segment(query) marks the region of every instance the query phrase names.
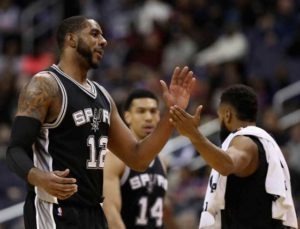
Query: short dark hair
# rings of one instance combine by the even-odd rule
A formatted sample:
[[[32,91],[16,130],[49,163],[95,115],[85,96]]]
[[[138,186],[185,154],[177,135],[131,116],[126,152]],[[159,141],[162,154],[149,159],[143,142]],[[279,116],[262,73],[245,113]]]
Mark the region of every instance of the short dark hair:
[[[221,104],[228,104],[232,106],[233,106],[237,113],[237,118],[242,121],[248,121],[252,122],[256,121],[257,116],[258,104],[257,98],[256,94],[253,89],[245,85],[240,84],[236,84],[236,85],[231,86],[224,90],[221,96]]]
[[[159,102],[159,101],[155,94],[150,91],[146,89],[136,89],[132,91],[131,92],[128,96],[125,102],[123,107],[123,111],[128,111],[130,108],[134,99],[145,98],[150,98],[156,100],[158,104]]]
[[[67,33],[73,33],[78,31],[84,28],[85,26],[85,22],[89,19],[83,16],[73,16],[68,18],[67,18],[62,21],[57,30],[57,34],[56,36],[58,47],[61,51],[63,49],[65,37]]]

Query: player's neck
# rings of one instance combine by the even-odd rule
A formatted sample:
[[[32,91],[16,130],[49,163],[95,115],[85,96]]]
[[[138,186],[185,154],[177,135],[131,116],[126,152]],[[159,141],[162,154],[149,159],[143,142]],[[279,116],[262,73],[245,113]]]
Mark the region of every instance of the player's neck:
[[[57,66],[65,73],[72,78],[81,84],[86,84],[87,76],[87,72],[88,70],[81,67],[80,65],[72,63],[72,61],[61,60],[58,64]]]

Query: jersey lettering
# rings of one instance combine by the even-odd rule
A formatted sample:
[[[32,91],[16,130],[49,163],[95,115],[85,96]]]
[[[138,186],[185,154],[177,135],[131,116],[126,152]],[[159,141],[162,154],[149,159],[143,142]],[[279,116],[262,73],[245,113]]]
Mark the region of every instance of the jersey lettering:
[[[75,112],[72,114],[74,122],[76,126],[80,126],[84,124],[92,122],[92,123],[94,126],[100,123],[101,122],[110,124],[110,114],[106,109],[98,108],[100,109],[94,108],[94,110],[91,108],[85,108],[84,110],[80,110]]]
[[[93,113],[91,108],[86,108],[85,110],[84,108],[84,113],[86,121],[89,122],[90,122],[91,117],[93,117]]]
[[[212,175],[209,180],[209,184],[211,193],[212,193],[216,190],[217,186],[217,182],[213,180],[215,179],[214,178]]]
[[[163,176],[159,174],[153,174],[154,177],[151,180],[149,174],[142,174],[140,175],[136,175],[129,179],[129,183],[132,190],[135,190],[139,188],[146,187],[151,183],[151,185],[157,184],[156,185],[160,187],[161,187],[165,190],[167,190],[168,182],[168,180]]]

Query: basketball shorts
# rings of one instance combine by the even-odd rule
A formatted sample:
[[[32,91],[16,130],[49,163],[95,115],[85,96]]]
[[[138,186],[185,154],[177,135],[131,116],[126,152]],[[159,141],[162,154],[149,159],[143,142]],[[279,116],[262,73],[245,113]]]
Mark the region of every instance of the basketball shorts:
[[[106,229],[108,228],[106,219],[103,211],[101,205],[91,207],[75,206],[61,206],[58,204],[49,203],[38,199],[34,193],[29,192],[26,198],[24,209],[24,221],[26,229],[89,229],[87,228],[96,229]]]

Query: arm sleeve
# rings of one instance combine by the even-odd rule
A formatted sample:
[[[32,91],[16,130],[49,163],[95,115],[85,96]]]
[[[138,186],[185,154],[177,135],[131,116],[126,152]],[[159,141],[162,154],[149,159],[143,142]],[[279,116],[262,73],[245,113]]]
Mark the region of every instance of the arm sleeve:
[[[41,122],[39,120],[29,117],[21,116],[17,116],[14,121],[11,132],[11,136],[9,145],[6,154],[6,161],[10,169],[27,182],[27,176],[30,169],[34,167],[33,160],[32,150],[32,146],[36,139],[40,131],[41,126]]]

